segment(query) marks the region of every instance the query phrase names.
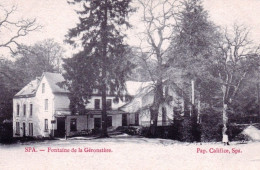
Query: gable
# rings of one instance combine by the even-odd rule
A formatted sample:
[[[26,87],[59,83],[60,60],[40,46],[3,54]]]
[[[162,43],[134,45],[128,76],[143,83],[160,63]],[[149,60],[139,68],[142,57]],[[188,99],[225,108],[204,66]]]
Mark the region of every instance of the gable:
[[[59,86],[58,83],[65,81],[65,80],[61,74],[57,73],[44,72],[41,77],[42,78],[37,78],[29,83],[18,92],[14,97],[15,98],[34,97],[38,91],[42,91],[42,86],[43,80],[46,85],[45,89],[49,87],[52,93],[59,93],[63,94],[68,93],[70,92],[66,89]]]

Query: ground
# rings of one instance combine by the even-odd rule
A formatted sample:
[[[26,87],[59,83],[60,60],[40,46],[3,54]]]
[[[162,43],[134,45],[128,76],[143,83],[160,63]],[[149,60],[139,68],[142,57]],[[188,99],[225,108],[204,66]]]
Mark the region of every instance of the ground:
[[[151,139],[136,137],[132,137],[125,134],[115,136],[110,137],[112,138],[102,139],[84,138],[82,137],[39,142],[30,142],[7,145],[0,145],[0,170],[25,169],[23,170],[35,169],[39,170],[58,169],[118,169],[132,169],[136,170],[141,169],[154,169],[158,170],[177,169],[211,169],[209,170],[218,169],[244,169],[242,170],[260,169],[260,142],[249,142],[245,143],[231,142],[230,146],[225,146],[221,143],[217,142],[213,143],[182,143],[177,141],[162,139]],[[97,152],[104,148],[108,151],[111,150],[112,152]],[[54,152],[59,150],[67,149],[70,152]],[[33,148],[36,152],[32,152],[29,147]],[[89,152],[92,148],[96,152]],[[232,149],[238,153],[232,153]],[[79,148],[83,150],[79,153]]]

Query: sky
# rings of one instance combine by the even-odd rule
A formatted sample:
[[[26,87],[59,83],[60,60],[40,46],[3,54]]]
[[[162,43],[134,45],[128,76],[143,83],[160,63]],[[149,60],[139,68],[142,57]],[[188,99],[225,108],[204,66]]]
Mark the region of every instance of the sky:
[[[204,6],[205,8],[208,12],[211,20],[215,23],[225,28],[225,27],[229,27],[235,23],[235,22],[239,24],[243,24],[250,29],[251,33],[251,38],[256,42],[254,43],[260,44],[260,0],[204,0]]]
[[[66,0],[0,0],[0,4],[5,8],[11,7],[13,4],[17,6],[17,10],[14,15],[12,19],[25,18],[36,18],[38,23],[43,27],[40,31],[34,32],[24,38],[20,39],[20,42],[30,45],[38,41],[43,40],[47,38],[52,38],[56,41],[64,45],[67,50],[66,55],[72,55],[72,52],[70,46],[63,43],[64,37],[68,31],[69,28],[75,27],[78,18],[73,8],[73,6],[68,4]],[[215,23],[223,27],[228,27],[232,25],[236,22],[239,24],[243,24],[251,29],[251,36],[256,44],[260,43],[260,0],[204,0],[204,8],[208,11],[210,19]],[[129,36],[128,41],[130,45],[136,44],[136,38],[133,34]],[[137,17],[133,15],[131,21],[135,21]],[[135,32],[136,30],[131,31]]]

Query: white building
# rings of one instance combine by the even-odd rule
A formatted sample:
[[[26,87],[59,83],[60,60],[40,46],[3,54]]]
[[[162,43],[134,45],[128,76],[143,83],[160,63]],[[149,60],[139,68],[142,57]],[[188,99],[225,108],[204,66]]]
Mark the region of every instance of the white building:
[[[70,101],[68,97],[69,91],[57,85],[57,83],[64,81],[63,75],[56,73],[51,73],[45,72],[41,77],[31,82],[15,95],[13,101],[13,136],[16,137],[26,136],[41,137],[48,137],[52,135],[59,137],[63,137],[66,133],[67,136],[76,135],[81,133],[89,129],[101,128],[101,95],[94,93],[89,102],[90,102],[86,107],[87,111],[86,114],[80,115],[72,115],[69,109]],[[107,96],[107,105],[111,109],[107,111],[108,121],[108,127],[126,126],[131,125],[138,124],[139,121],[135,114],[128,113],[120,110],[120,107],[126,104],[120,100],[116,103],[113,96]]]
[[[152,82],[127,82],[128,87],[129,86],[134,86],[136,89],[133,100],[125,105],[120,109],[128,113],[135,113],[135,115],[138,115],[138,125],[143,126],[150,126],[151,124],[150,112],[150,108],[153,104],[154,98],[154,86]],[[160,126],[167,126],[173,123],[174,115],[174,111],[178,111],[182,113],[183,115],[184,111],[184,100],[181,93],[178,89],[176,85],[172,84],[169,82],[164,82],[163,89],[164,102],[161,103],[159,107],[158,120],[157,125]]]

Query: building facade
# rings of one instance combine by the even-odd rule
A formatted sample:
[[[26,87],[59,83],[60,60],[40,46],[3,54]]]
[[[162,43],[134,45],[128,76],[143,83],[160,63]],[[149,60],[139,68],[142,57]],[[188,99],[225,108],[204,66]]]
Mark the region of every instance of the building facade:
[[[149,126],[154,122],[151,122],[150,112],[150,108],[153,104],[154,98],[154,87],[152,82],[132,82],[132,84],[136,84],[133,86],[138,87],[134,96],[133,100],[130,102],[121,107],[121,111],[122,110],[128,113],[133,113],[138,116],[138,124],[141,126]],[[168,126],[172,124],[173,122],[174,117],[175,113],[173,112],[178,112],[183,114],[184,116],[184,107],[185,109],[184,103],[185,105],[184,100],[180,91],[176,90],[177,88],[175,85],[169,82],[164,82],[163,89],[164,102],[161,103],[159,107],[158,118],[157,126]]]
[[[16,137],[30,136],[35,137],[46,137],[53,136],[60,137],[78,135],[92,129],[100,129],[102,125],[101,112],[101,95],[94,92],[86,107],[87,113],[80,115],[78,114],[72,115],[69,108],[70,101],[68,97],[69,91],[59,86],[58,83],[65,81],[61,74],[44,72],[42,76],[31,82],[15,95],[13,99],[13,136]],[[135,114],[128,113],[119,109],[127,103],[120,100],[116,101],[114,96],[107,96],[107,103],[108,109],[107,113],[108,121],[108,127],[126,126],[131,125],[138,124]]]

